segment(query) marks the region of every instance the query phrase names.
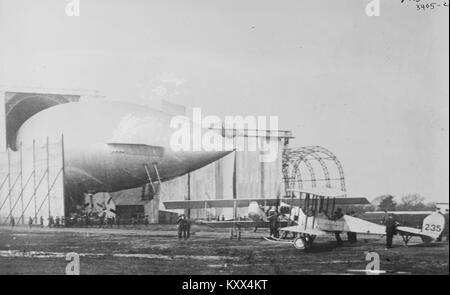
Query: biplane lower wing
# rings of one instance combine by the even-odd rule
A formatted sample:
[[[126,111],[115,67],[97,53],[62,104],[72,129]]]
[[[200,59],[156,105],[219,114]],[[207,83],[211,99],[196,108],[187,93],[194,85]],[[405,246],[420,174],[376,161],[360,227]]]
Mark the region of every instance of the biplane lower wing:
[[[197,226],[198,225],[204,225],[213,228],[229,228],[233,227],[250,228],[258,227],[259,228],[263,228],[268,227],[268,222],[261,221],[257,222],[251,220],[237,221],[230,220],[228,221],[196,221]]]
[[[294,225],[296,226],[292,226],[280,228],[280,231],[285,231],[289,232],[302,233],[317,236],[318,236],[329,234],[325,231],[323,231],[318,229],[308,228],[309,227],[306,228],[302,225]]]
[[[235,207],[239,208],[244,207],[249,207],[250,203],[255,202],[262,206],[280,206],[280,199],[273,198],[273,199],[260,199],[225,199],[203,200],[194,200],[172,201],[167,201],[163,202],[166,209],[170,210],[183,209],[193,209],[216,208],[231,208]]]
[[[233,227],[250,228],[265,228],[269,227],[269,223],[264,221],[241,220],[228,220],[226,221],[196,221],[197,226],[198,225],[203,225],[214,228],[229,228]],[[280,226],[286,226],[288,222],[280,222]]]

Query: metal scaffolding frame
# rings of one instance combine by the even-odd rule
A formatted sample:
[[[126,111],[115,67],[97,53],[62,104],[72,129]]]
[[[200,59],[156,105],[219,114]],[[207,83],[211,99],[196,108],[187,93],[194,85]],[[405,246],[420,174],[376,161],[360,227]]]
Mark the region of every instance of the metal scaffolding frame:
[[[19,170],[15,176],[12,170],[11,155],[12,150],[8,148],[6,153],[8,165],[5,177],[0,181],[0,214],[8,201],[10,210],[7,210],[7,215],[0,223],[9,223],[14,214],[14,211],[20,202],[20,218],[15,222],[25,224],[25,214],[33,200],[34,202],[34,209],[33,211],[34,223],[37,223],[37,219],[46,201],[48,208],[48,217],[52,216],[51,207],[51,202],[50,198],[52,193],[59,178],[63,177],[62,181],[64,181],[64,138],[61,136],[61,141],[57,143],[61,145],[61,167],[52,167],[50,163],[51,159],[49,138],[47,138],[46,143],[43,147],[39,147],[45,149],[46,156],[44,169],[38,169],[37,165],[36,148],[36,144],[33,140],[32,151],[32,169],[28,172],[24,172],[23,147],[21,143],[19,149],[16,153],[19,153]],[[45,195],[42,200],[38,200],[38,192],[42,187],[46,187]],[[28,188],[32,192],[29,197],[25,196],[25,192]],[[38,171],[44,170],[38,180]],[[15,189],[19,190],[18,196],[13,193]],[[50,174],[51,168],[57,170],[53,171],[54,175]],[[4,189],[7,191],[6,195],[1,193]],[[61,191],[64,193],[64,189]]]
[[[325,182],[325,187],[332,187],[331,181],[339,181],[340,185],[340,189],[344,192],[346,192],[346,187],[343,166],[336,156],[329,150],[320,146],[305,146],[307,147],[291,148],[286,148],[283,152],[283,160],[282,169],[286,192],[287,190],[296,188],[296,186],[301,189],[305,182],[310,182],[312,187],[317,187],[317,183],[320,181]],[[324,178],[316,178],[316,172],[312,164],[313,161],[318,162],[324,175]],[[301,165],[305,165],[308,170],[310,175],[310,179],[304,179],[300,169]],[[330,161],[336,167],[339,175],[331,177],[329,166]]]

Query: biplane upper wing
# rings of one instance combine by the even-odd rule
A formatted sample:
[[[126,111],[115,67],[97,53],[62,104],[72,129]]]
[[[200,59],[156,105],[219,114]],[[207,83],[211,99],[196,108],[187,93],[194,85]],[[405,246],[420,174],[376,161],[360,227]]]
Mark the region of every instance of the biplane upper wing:
[[[225,199],[203,200],[193,200],[167,201],[163,202],[166,209],[170,210],[181,209],[192,209],[215,208],[219,208],[248,207],[251,202],[255,202],[262,206],[279,206],[280,202],[280,199],[263,199]]]
[[[326,197],[345,197],[346,193],[343,191],[338,189],[334,189],[325,187],[315,187],[317,188],[312,188],[292,189],[287,189],[288,192],[301,193],[311,194]]]
[[[284,231],[300,233],[304,233],[306,234],[318,236],[322,235],[326,235],[328,233],[325,231],[323,231],[315,228],[307,227],[306,228],[302,225],[293,225],[295,226],[291,226],[280,228],[280,231]]]
[[[187,200],[167,201],[163,202],[166,209],[170,210],[183,209],[193,209],[216,208],[248,207],[251,202],[255,202],[262,206],[279,206],[283,203],[292,206],[302,206],[306,203],[305,199],[293,198],[245,198],[241,199],[223,199],[201,200]],[[333,199],[335,205],[366,205],[371,203],[366,198],[362,197],[347,197],[343,198],[337,198]]]
[[[367,205],[371,203],[366,199],[368,198],[360,197],[346,197],[344,198],[337,198],[333,199],[335,203],[336,206],[351,205]],[[282,198],[279,200],[284,203],[293,206],[304,206],[306,201],[305,199],[293,198]],[[332,201],[331,199],[330,204]]]

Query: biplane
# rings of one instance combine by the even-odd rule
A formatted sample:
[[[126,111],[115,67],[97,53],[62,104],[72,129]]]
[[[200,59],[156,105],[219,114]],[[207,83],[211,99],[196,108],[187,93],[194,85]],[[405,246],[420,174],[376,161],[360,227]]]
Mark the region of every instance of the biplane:
[[[189,209],[203,209],[207,210],[211,208],[233,208],[233,218],[228,220],[196,220],[195,224],[207,226],[213,228],[231,228],[230,239],[236,238],[240,241],[243,228],[263,228],[268,227],[268,212],[270,208],[277,207],[281,205],[280,199],[254,199],[249,198],[245,199],[227,199],[205,200],[195,200],[167,201],[163,202],[166,209],[170,210]],[[248,208],[247,217],[238,216],[237,211],[238,208]],[[286,222],[281,223],[285,226],[289,224]]]
[[[241,238],[241,229],[247,227],[269,227],[267,211],[263,210],[268,207],[289,207],[289,213],[283,215],[280,231],[283,233],[280,238],[264,238],[269,241],[292,244],[296,248],[302,250],[311,248],[316,237],[331,234],[348,232],[375,235],[386,235],[386,226],[345,214],[337,219],[333,217],[336,207],[350,205],[367,205],[371,203],[364,197],[344,197],[345,193],[329,190],[303,189],[301,190],[288,190],[291,196],[278,198],[264,199],[251,198],[245,199],[197,200],[167,201],[163,203],[168,210],[183,209],[233,208],[234,216],[233,220],[217,221],[196,221],[197,224],[205,225],[215,228],[231,228],[231,239],[234,237]],[[438,238],[444,228],[445,220],[440,213],[432,213],[424,218],[420,229],[406,226],[398,226],[397,231],[406,245],[413,236],[419,236],[427,243]],[[237,208],[244,208],[248,207],[248,219],[237,218]],[[294,194],[298,192],[298,197]]]
[[[302,250],[311,248],[316,237],[322,236],[330,234],[351,232],[355,233],[377,235],[386,235],[386,229],[384,225],[378,224],[359,218],[345,214],[339,218],[333,218],[333,212],[338,200],[344,200],[349,198],[336,199],[318,195],[313,195],[300,191],[296,191],[300,193],[299,198],[296,198],[297,202],[296,207],[292,208],[291,213],[291,219],[295,221],[295,225],[284,227],[279,230],[284,233],[281,239],[274,239],[275,241],[284,242],[291,242],[295,248]],[[397,232],[402,238],[406,246],[413,236],[417,236],[421,237],[423,241],[427,243],[438,238],[444,228],[445,222],[444,216],[438,213],[432,213],[423,219],[422,226],[420,229],[406,226],[397,226]],[[291,238],[288,238],[288,233],[292,233]],[[331,206],[328,204],[332,202]]]
[[[289,197],[285,198],[280,197],[278,198],[259,198],[199,200],[164,201],[164,205],[167,210],[192,209],[225,208],[233,208],[233,218],[229,220],[196,220],[195,224],[208,226],[214,228],[231,228],[230,239],[235,237],[240,240],[243,228],[265,228],[269,227],[269,223],[268,219],[271,209],[276,209],[273,211],[284,212],[288,213],[280,214],[279,222],[280,226],[285,227],[296,223],[295,217],[291,212],[291,208],[300,205],[299,199]],[[331,207],[342,205],[370,204],[366,198],[352,198],[335,198],[327,203]],[[247,217],[241,217],[237,215],[237,208],[247,208]],[[329,199],[333,196],[340,196],[340,194],[334,194],[327,191],[327,195]],[[304,191],[310,194],[310,191]]]

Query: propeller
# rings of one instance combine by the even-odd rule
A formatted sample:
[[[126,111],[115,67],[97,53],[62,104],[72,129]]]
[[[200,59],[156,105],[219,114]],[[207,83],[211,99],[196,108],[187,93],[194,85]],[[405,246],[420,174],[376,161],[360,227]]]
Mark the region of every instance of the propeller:
[[[89,197],[90,198],[90,202],[85,203],[83,207],[84,210],[88,209],[91,212],[87,212],[88,216],[89,215],[93,213],[97,213],[100,217],[102,215],[107,217],[112,218],[117,214],[116,209],[115,202],[114,204],[112,197],[108,194],[104,193],[100,193]]]
[[[106,202],[101,203],[97,203],[97,207],[98,205],[102,210],[102,214],[103,214],[107,217],[108,217],[112,218],[116,216],[117,212],[116,211],[116,207],[113,201],[111,196],[109,196]]]

